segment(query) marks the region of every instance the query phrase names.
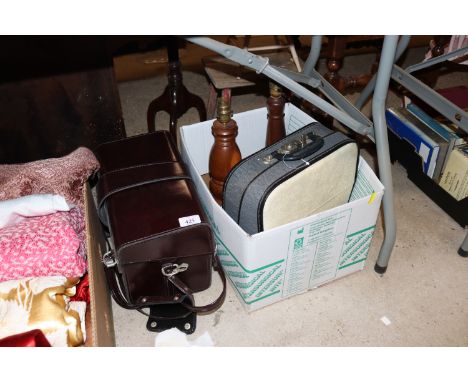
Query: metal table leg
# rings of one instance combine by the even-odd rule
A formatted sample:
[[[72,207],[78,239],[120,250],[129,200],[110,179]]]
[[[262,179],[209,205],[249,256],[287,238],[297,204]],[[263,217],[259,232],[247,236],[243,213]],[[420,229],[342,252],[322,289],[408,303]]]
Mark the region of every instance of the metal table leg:
[[[258,74],[262,73],[311,103],[356,132],[373,137],[372,130],[372,124],[359,110],[348,107],[346,98],[340,94],[341,101],[337,100],[338,95],[330,91],[330,95],[336,105],[341,105],[338,108],[319,97],[306,88],[300,85],[296,79],[315,87],[319,86],[322,80],[324,91],[326,82],[315,75],[314,66],[318,57],[320,36],[313,40],[312,51],[303,73],[290,74],[284,73],[282,69],[269,65],[268,59],[258,56],[239,48],[227,45],[205,37],[186,37],[187,40],[214,51],[235,62],[255,70]],[[385,102],[398,40],[398,36],[386,36],[384,42],[380,64],[376,79],[375,90],[373,101],[373,111],[375,135],[378,157],[380,176],[382,182],[386,189],[383,199],[383,205],[385,224],[385,236],[375,268],[378,273],[385,273],[390,255],[395,242],[396,230],[393,207],[393,189],[387,131],[385,120]],[[311,73],[315,78],[310,77],[306,74]],[[350,111],[353,116],[349,115]]]
[[[467,233],[464,240],[462,244],[458,250],[458,254],[463,257],[468,257],[468,233]]]
[[[302,71],[305,75],[310,76],[311,76],[319,58],[321,49],[322,41],[322,35],[312,36],[311,49],[309,55],[304,65],[304,67]]]
[[[391,253],[396,239],[396,226],[394,214],[393,191],[393,185],[388,141],[387,128],[385,117],[385,107],[388,88],[397,46],[398,36],[386,36],[384,40],[380,62],[377,74],[374,95],[372,101],[372,111],[374,127],[375,140],[377,151],[379,171],[379,177],[385,188],[383,199],[383,207],[385,235],[375,267],[376,272],[382,274],[386,271]]]

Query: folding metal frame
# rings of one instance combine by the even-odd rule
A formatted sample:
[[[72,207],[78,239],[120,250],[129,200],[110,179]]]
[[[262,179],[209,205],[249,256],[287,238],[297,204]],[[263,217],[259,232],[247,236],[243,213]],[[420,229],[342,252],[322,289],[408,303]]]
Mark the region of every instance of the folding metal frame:
[[[320,53],[322,36],[313,36],[309,55],[301,73],[293,72],[271,65],[268,59],[254,54],[248,51],[204,37],[185,37],[191,42],[211,50],[239,64],[250,68],[270,78],[323,111],[357,133],[369,137],[376,145],[380,180],[385,187],[385,191],[382,203],[384,220],[384,237],[374,269],[379,274],[385,274],[396,238],[396,226],[394,214],[393,185],[385,114],[386,100],[390,80],[394,80],[415,94],[466,131],[468,131],[468,114],[414,77],[410,73],[449,59],[466,54],[468,48],[464,48],[450,54],[438,57],[410,67],[404,70],[394,64],[407,48],[410,36],[384,36],[384,38],[379,67],[377,72],[362,92],[354,106],[315,70]],[[372,94],[372,122],[360,111],[362,107]],[[330,102],[319,97],[303,85],[316,89],[322,93]]]

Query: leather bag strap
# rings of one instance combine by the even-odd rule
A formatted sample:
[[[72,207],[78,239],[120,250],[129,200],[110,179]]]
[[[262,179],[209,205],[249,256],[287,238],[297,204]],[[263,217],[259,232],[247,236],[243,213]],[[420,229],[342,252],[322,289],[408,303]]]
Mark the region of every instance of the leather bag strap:
[[[151,184],[169,181],[180,180],[184,180],[191,181],[190,177],[186,175],[182,175],[178,176],[172,175],[174,176],[168,176],[163,178],[159,178],[142,181],[116,188],[110,191],[103,195],[98,203],[98,207],[97,208],[99,217],[102,224],[106,227],[109,225],[105,215],[104,206],[107,199],[111,196],[120,192]]]
[[[221,293],[217,299],[213,302],[207,305],[203,306],[192,306],[184,302],[181,302],[182,305],[189,310],[196,313],[208,314],[213,312],[220,308],[224,301],[226,294],[226,279],[224,271],[221,265],[217,256],[215,254],[213,267],[218,273],[222,281],[223,285],[223,289]],[[193,296],[193,292],[188,288],[186,284],[181,281],[176,275],[168,276],[168,280],[179,290],[187,296],[193,303],[194,299]]]
[[[160,304],[179,303],[189,311],[197,313],[208,314],[213,312],[220,308],[224,301],[226,294],[226,276],[217,256],[215,254],[213,263],[213,267],[218,273],[221,279],[223,286],[222,292],[214,302],[203,306],[195,306],[194,301],[193,292],[176,275],[168,276],[168,280],[183,294],[177,300],[168,300],[167,297],[152,297],[152,301],[151,304],[132,304],[128,302],[128,298],[125,297],[123,288],[122,287],[123,283],[122,278],[115,265],[109,267],[104,264],[105,274],[111,294],[117,304],[126,309],[136,309],[148,316],[150,316],[141,311],[142,308],[153,306]],[[184,301],[187,297],[193,304],[188,304]]]
[[[138,305],[129,303],[122,290],[120,285],[123,285],[121,277],[118,271],[114,269],[104,266],[105,270],[105,274],[112,298],[115,300],[118,305],[125,309],[134,309],[146,316],[152,319],[157,320],[168,317],[162,316],[158,316],[154,314],[149,314],[142,310],[145,308],[148,308],[152,306],[164,306],[169,303],[170,302],[165,298],[166,299],[160,298],[160,303],[153,301],[151,306]],[[186,314],[182,314],[171,317],[173,319],[184,319],[186,316]],[[172,300],[170,303],[181,303],[186,296],[182,296],[179,300]]]

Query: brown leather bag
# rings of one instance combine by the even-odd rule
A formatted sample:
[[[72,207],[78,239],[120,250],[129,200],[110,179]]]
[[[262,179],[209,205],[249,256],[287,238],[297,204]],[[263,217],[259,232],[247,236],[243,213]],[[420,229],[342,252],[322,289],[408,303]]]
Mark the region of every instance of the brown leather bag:
[[[167,131],[159,131],[103,144],[96,149],[96,155],[101,165],[97,189],[98,211],[102,224],[109,233],[112,249],[102,257],[112,296],[119,305],[128,309],[136,309],[150,317],[147,326],[148,330],[161,331],[174,326],[187,333],[195,331],[195,313],[211,313],[221,306],[225,298],[226,280],[221,266],[218,261],[213,235],[207,219],[198,199],[195,188]],[[213,303],[205,306],[194,306],[193,293],[205,290],[211,286],[212,267],[218,271],[223,283],[223,292]],[[148,315],[142,308],[151,308]]]

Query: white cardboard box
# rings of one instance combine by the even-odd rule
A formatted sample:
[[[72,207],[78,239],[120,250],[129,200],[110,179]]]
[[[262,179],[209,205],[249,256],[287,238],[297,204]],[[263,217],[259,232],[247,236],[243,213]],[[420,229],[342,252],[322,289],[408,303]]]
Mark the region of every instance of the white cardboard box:
[[[182,157],[188,167],[195,184],[206,213],[211,221],[218,248],[218,255],[231,282],[245,308],[252,311],[300,293],[349,274],[363,269],[375,227],[384,188],[369,166],[361,156],[356,182],[349,203],[273,229],[250,235],[243,231],[215,201],[201,176],[208,173],[208,165],[209,155],[214,139],[211,133],[213,120],[181,127],[181,145]],[[233,115],[239,127],[237,142],[243,158],[263,148],[265,144],[267,119],[266,107]],[[291,104],[287,104],[285,110],[286,132],[290,133],[315,120]]]

